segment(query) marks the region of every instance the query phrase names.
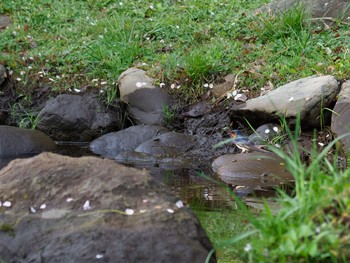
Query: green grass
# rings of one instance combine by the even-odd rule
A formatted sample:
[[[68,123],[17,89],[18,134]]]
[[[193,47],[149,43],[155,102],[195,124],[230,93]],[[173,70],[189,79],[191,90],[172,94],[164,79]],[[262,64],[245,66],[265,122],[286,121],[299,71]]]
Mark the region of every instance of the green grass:
[[[275,17],[253,16],[253,10],[268,1],[231,1],[193,0],[181,1],[165,0],[157,2],[149,1],[84,1],[8,0],[0,5],[0,12],[11,15],[13,23],[9,28],[0,32],[0,61],[13,71],[14,79],[21,78],[18,82],[19,88],[25,93],[34,88],[38,81],[48,83],[53,91],[64,92],[71,88],[79,88],[89,84],[97,88],[112,89],[120,73],[131,66],[142,65],[159,83],[164,82],[168,88],[175,82],[182,87],[176,91],[188,101],[195,101],[205,92],[204,83],[211,83],[228,73],[244,72],[239,79],[238,88],[250,89],[255,93],[270,80],[276,86],[296,79],[314,74],[332,74],[339,78],[348,77],[350,70],[350,55],[347,48],[350,37],[347,33],[347,25],[340,24],[331,30],[310,24],[306,13],[300,8]],[[44,75],[37,74],[44,70]]]
[[[223,235],[222,241],[237,243],[234,251],[243,251],[238,258],[244,262],[348,262],[350,258],[350,231],[350,169],[340,170],[336,162],[329,158],[328,153],[335,147],[339,138],[330,143],[320,152],[314,150],[310,153],[312,161],[308,166],[301,159],[297,144],[300,128],[298,124],[294,132],[287,130],[293,146],[293,154],[289,155],[279,149],[272,149],[276,154],[285,160],[286,167],[293,175],[296,183],[293,194],[288,194],[280,189],[278,193],[277,200],[283,207],[277,214],[273,214],[266,203],[265,211],[258,216],[246,216],[252,226],[242,234],[237,233],[227,240],[227,235]],[[209,233],[216,241],[215,233],[221,230],[214,231],[207,226]],[[238,253],[228,251],[232,257]],[[226,225],[221,228],[228,229]],[[240,206],[243,211],[245,206]],[[219,254],[220,259],[224,257]],[[316,150],[316,140],[314,147]]]

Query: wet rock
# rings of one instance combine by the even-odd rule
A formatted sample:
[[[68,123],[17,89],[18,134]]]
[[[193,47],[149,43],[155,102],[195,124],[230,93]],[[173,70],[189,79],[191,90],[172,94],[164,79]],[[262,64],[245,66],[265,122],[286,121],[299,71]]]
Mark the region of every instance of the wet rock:
[[[169,132],[160,135],[143,143],[136,148],[135,151],[149,154],[159,156],[175,156],[184,153],[192,148],[197,144],[191,136],[175,132]]]
[[[6,69],[1,63],[0,65],[0,86],[3,84],[7,77]]]
[[[273,1],[269,4],[262,7],[257,10],[257,12],[267,12],[271,14],[275,14],[284,13],[288,10],[301,4],[305,4],[305,9],[310,13],[313,18],[320,18],[327,22],[333,22],[336,20],[341,20],[346,21],[350,15],[349,4],[349,0],[302,0],[304,1],[296,0],[276,0],[278,1]]]
[[[247,139],[255,144],[262,144],[266,142],[266,141],[270,141],[276,137],[280,131],[280,126],[276,124],[272,123],[267,123],[269,124],[264,124],[258,127],[253,134],[251,134]]]
[[[121,100],[128,104],[127,110],[130,116],[135,122],[137,124],[146,124],[163,125],[163,111],[164,107],[170,106],[170,97],[159,87],[153,86],[153,79],[147,76],[145,71],[135,68],[130,68],[121,74],[118,80],[118,86]]]
[[[48,101],[41,113],[41,119],[37,127],[41,130],[50,135],[50,137],[56,140],[67,141],[90,141],[108,132],[119,129],[121,112],[113,112],[109,110],[104,110],[104,107],[97,97],[91,94],[86,94],[82,96],[78,95],[62,94]]]
[[[137,146],[150,139],[158,135],[169,131],[163,127],[154,125],[136,125],[120,131],[106,134],[98,138],[91,142],[90,147],[91,151],[102,156],[110,158],[114,158],[120,153],[124,151],[128,151],[135,150]]]
[[[0,14],[0,30],[4,29],[10,25],[12,23],[11,20],[9,16],[4,14]]]
[[[179,208],[176,204],[178,198],[169,193],[167,188],[153,179],[148,172],[120,165],[111,160],[94,157],[73,158],[49,153],[44,153],[36,157],[13,161],[0,172],[0,200],[10,206],[0,206],[1,229],[0,234],[0,252],[2,260],[8,262],[96,262],[203,262],[212,247],[198,221],[190,209],[185,207]]]
[[[132,167],[137,167],[148,168],[151,166],[156,167],[161,169],[170,170],[182,168],[188,168],[190,165],[189,161],[185,157],[177,156],[168,157],[166,156],[157,156],[141,152],[133,151],[125,151],[118,154],[115,160],[121,163],[126,164],[130,164],[134,166]]]
[[[332,108],[336,97],[339,91],[338,82],[333,76],[313,76],[291,82],[272,91],[263,96],[249,100],[245,103],[239,105],[233,106],[230,113],[232,118],[241,120],[243,115],[250,123],[258,125],[264,123],[277,120],[281,117],[285,117],[290,124],[294,124],[299,113],[302,127],[306,129],[316,128],[320,126],[321,111],[323,111],[323,124],[330,123],[330,113],[328,117],[327,112],[322,109],[327,108]]]
[[[339,136],[350,132],[350,81],[348,80],[342,84],[341,90],[339,94],[338,99],[334,108],[334,111],[332,115],[332,122],[331,126],[332,132]],[[345,151],[348,152],[350,151],[350,136],[346,136],[345,138],[341,139]]]
[[[21,156],[38,154],[44,151],[52,151],[56,149],[56,146],[53,140],[48,136],[41,132],[36,130],[20,128],[9,126],[0,126],[0,158]]]
[[[221,156],[214,160],[212,167],[213,171],[219,175],[219,176],[225,183],[233,185],[246,186],[252,189],[256,189],[267,188],[282,184],[293,180],[293,176],[287,171],[284,165],[284,161],[273,154],[263,153],[254,153],[230,154]]]

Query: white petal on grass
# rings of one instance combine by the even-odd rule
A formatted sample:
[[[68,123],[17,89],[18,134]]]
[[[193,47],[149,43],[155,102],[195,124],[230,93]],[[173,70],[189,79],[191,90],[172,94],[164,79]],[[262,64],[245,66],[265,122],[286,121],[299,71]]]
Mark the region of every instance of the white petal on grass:
[[[319,144],[322,148],[325,144],[321,142],[320,142],[318,142],[318,146]]]
[[[92,82],[98,82],[98,79],[92,79]]]
[[[134,210],[129,208],[127,208],[126,210],[125,208],[125,213],[128,215],[133,215],[134,214]]]
[[[166,84],[165,83],[161,83],[159,84],[160,88],[164,87]]]
[[[40,209],[45,209],[46,208],[46,204],[42,204],[40,207]]]
[[[208,88],[209,86],[208,82],[207,84],[206,82],[204,85],[205,88]]]
[[[81,90],[76,88],[74,88],[74,91],[78,93],[82,91]]]
[[[213,89],[214,85],[211,83],[210,85],[209,83],[209,88],[212,89]]]
[[[83,206],[83,210],[90,210],[91,209],[90,202],[88,199],[84,204]]]
[[[17,81],[21,81],[21,78],[16,78]]]
[[[107,85],[107,83],[108,82],[104,81],[99,84],[103,85]]]
[[[2,205],[5,207],[11,207],[12,203],[9,201],[5,201],[5,203],[4,201]]]
[[[168,213],[174,213],[174,210],[169,208],[167,210]]]
[[[175,88],[175,84],[171,84],[170,88],[173,89]]]
[[[25,71],[21,71],[20,74],[20,75],[24,76],[22,75],[25,75],[26,72]]]
[[[244,247],[244,251],[248,252],[252,249],[252,245],[249,243],[245,245],[247,246]]]
[[[179,200],[174,204],[179,208],[185,207],[184,206],[184,205],[182,201],[180,200]]]

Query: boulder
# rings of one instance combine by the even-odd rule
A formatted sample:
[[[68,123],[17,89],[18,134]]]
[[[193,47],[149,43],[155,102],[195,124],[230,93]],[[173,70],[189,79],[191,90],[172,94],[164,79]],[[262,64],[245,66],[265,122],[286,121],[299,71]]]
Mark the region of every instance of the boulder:
[[[163,125],[163,113],[164,107],[170,107],[170,98],[161,88],[153,85],[153,79],[147,76],[145,71],[135,68],[130,68],[121,74],[118,80],[118,85],[121,101],[127,103],[127,110],[130,116],[135,122],[137,124],[144,124]]]
[[[33,155],[38,154],[45,151],[52,151],[56,149],[56,145],[50,137],[39,131],[31,129],[27,129],[8,126],[2,125],[4,126],[0,126],[0,158],[8,158],[24,156]]]
[[[161,134],[169,131],[163,127],[154,125],[136,125],[120,131],[116,132],[112,132],[104,135],[96,139],[90,143],[90,147],[91,151],[95,153],[103,156],[109,158],[114,158],[120,153],[126,151],[130,151],[135,150],[137,146],[150,139],[155,137],[160,134]]]
[[[284,165],[284,161],[280,158],[273,154],[257,152],[251,152],[253,153],[231,154],[224,155],[215,159],[212,164],[213,171],[226,183],[232,185],[244,186],[253,189],[269,188],[275,186],[292,181],[294,180],[292,175],[287,171]]]
[[[322,122],[323,125],[330,122],[330,112],[323,109],[328,108],[332,108],[334,104],[337,95],[339,91],[338,82],[333,76],[313,76],[297,80],[282,86],[262,96],[249,100],[245,103],[233,106],[230,112],[231,118],[242,120],[243,115],[249,122],[257,125],[271,121],[275,121],[282,117],[286,118],[290,124],[294,124],[300,114],[300,121],[303,128],[306,129],[318,128]]]
[[[61,141],[90,141],[106,133],[120,128],[121,112],[113,112],[109,110],[105,110],[103,104],[99,101],[97,97],[91,94],[86,94],[82,96],[78,95],[62,94],[48,101],[41,113],[41,119],[37,127],[40,130],[50,135],[53,139]]]
[[[340,20],[347,21],[347,19],[350,15],[349,2],[348,0],[276,0],[258,9],[257,12],[267,12],[271,14],[282,14],[288,10],[299,5],[304,5],[305,9],[310,13],[311,17],[316,18],[321,18],[328,22],[334,22],[334,20]]]
[[[339,93],[337,101],[333,110],[331,128],[333,133],[334,133],[338,136],[345,134],[350,133],[350,81],[348,80],[342,84],[340,93]],[[350,151],[350,134],[341,140],[345,151],[348,152]]]
[[[3,204],[0,208],[0,261],[9,262],[150,262],[204,262],[212,247],[209,240],[194,214],[178,198],[171,194],[164,184],[156,181],[145,171],[120,165],[111,160],[94,157],[73,158],[50,153],[44,153],[32,158],[14,160],[6,167],[0,171],[0,200]]]

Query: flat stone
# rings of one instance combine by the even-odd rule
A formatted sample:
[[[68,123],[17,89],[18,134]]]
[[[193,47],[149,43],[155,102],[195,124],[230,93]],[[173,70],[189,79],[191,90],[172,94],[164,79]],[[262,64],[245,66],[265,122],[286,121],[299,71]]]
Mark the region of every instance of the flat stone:
[[[294,124],[299,113],[302,127],[306,129],[316,128],[320,126],[321,110],[328,107],[331,107],[334,102],[339,91],[338,82],[334,76],[312,76],[297,80],[282,86],[262,96],[249,100],[245,103],[239,105],[233,106],[230,112],[231,118],[235,118],[242,119],[242,115],[251,123],[257,124],[272,121],[284,117],[288,120],[290,124]],[[327,111],[323,111],[323,123],[330,122],[330,113],[328,121]]]
[[[179,199],[169,192],[168,188],[151,177],[148,172],[120,165],[113,160],[91,157],[73,158],[50,153],[43,153],[33,158],[15,160],[0,171],[0,201],[11,201],[11,207],[0,207],[0,250],[1,260],[7,262],[98,262],[174,262],[204,262],[212,246],[198,220],[188,207],[177,208],[176,203]],[[211,262],[216,262],[215,255]]]
[[[335,133],[338,137],[345,134],[350,133],[350,81],[348,80],[342,84],[340,93],[339,93],[337,101],[333,110],[331,128],[333,133]],[[350,134],[341,140],[345,151],[348,152],[350,151]]]
[[[251,152],[253,153],[231,154],[221,156],[214,160],[212,167],[213,171],[219,175],[219,176],[225,183],[233,185],[246,186],[255,189],[260,189],[266,187],[273,187],[294,180],[292,175],[287,171],[284,165],[284,161],[275,155],[273,154]]]
[[[7,28],[12,22],[10,17],[9,16],[4,14],[0,14],[0,30]]]
[[[137,146],[148,140],[168,131],[168,130],[163,127],[154,125],[136,125],[120,131],[116,132],[112,132],[104,135],[96,139],[90,143],[90,147],[91,151],[102,156],[110,158],[114,158],[122,152],[135,150]]]
[[[135,151],[149,154],[159,156],[175,156],[183,153],[193,148],[196,144],[194,138],[188,135],[183,134],[175,132],[169,132],[160,135],[143,143],[136,148]]]

